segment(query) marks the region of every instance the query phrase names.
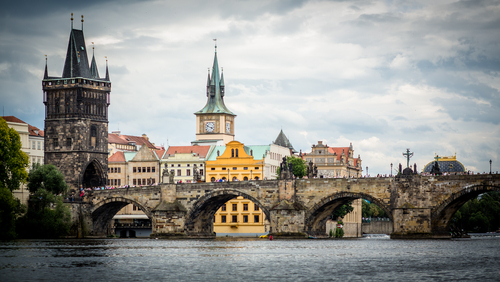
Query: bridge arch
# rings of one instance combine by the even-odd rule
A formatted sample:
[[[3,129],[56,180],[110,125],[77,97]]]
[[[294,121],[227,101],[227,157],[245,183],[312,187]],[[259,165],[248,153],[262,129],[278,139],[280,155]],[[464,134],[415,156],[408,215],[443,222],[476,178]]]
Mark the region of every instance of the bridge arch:
[[[457,210],[463,205],[470,200],[474,198],[483,193],[494,191],[500,191],[500,186],[491,185],[484,183],[482,184],[477,184],[465,186],[463,189],[452,194],[445,200],[434,208],[431,212],[432,228],[432,233],[437,234],[449,235],[449,227],[451,219]]]
[[[213,235],[213,218],[218,209],[224,204],[230,200],[240,196],[253,202],[258,205],[265,215],[267,220],[270,218],[269,210],[256,198],[244,192],[233,189],[218,189],[210,192],[199,198],[193,205],[186,215],[185,228],[187,234],[194,234]]]
[[[93,229],[95,234],[100,235],[108,233],[108,228],[110,220],[117,214],[121,209],[129,204],[133,204],[138,207],[147,215],[149,219],[152,219],[153,217],[151,210],[140,203],[134,200],[128,198],[122,197],[111,197],[103,200],[99,202],[95,205],[91,214],[92,219],[93,223]]]
[[[381,200],[365,193],[353,192],[341,192],[339,193],[335,193],[322,199],[310,208],[310,212],[306,215],[305,226],[305,230],[308,234],[315,235],[322,235],[326,234],[326,222],[328,218],[336,208],[353,200],[358,199],[366,199],[380,207],[389,217],[391,221],[394,221],[390,207],[382,202]]]

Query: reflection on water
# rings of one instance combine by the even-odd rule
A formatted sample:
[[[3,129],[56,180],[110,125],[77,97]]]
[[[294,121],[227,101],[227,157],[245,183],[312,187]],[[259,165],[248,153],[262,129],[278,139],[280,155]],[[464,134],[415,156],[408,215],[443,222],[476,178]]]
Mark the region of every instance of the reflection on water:
[[[0,242],[0,281],[30,281],[34,280],[59,281],[63,280],[84,281],[128,281],[132,280],[217,281],[251,280],[256,281],[325,281],[334,279],[376,281],[399,281],[403,280],[434,281],[454,280],[497,281],[500,267],[500,237],[487,236],[456,240],[390,240],[388,236],[378,235],[369,235],[359,239],[337,240],[275,240],[251,239],[179,240],[117,239],[87,240],[25,240],[10,242]]]

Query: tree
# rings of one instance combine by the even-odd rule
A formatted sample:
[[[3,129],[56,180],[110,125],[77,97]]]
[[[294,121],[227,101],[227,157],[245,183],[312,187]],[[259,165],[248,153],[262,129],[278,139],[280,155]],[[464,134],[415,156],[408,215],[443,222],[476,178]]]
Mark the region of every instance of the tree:
[[[11,192],[8,188],[4,187],[0,187],[0,240],[10,239],[14,239],[17,235],[15,231],[15,221],[17,217],[18,210],[20,206],[19,200],[15,199]]]
[[[353,206],[352,205],[352,201],[345,204],[341,205],[336,208],[335,209],[332,214],[331,217],[331,218],[335,220],[338,218],[339,218],[343,219],[346,215],[354,210]]]
[[[482,194],[475,198],[465,203],[453,216],[451,220],[451,225],[460,230],[463,230],[467,232],[482,232],[495,231],[500,229],[500,192],[496,191],[486,193]]]
[[[31,193],[28,210],[27,214],[18,220],[17,225],[17,231],[22,238],[54,238],[67,235],[70,229],[71,219],[69,208],[64,206],[61,195],[67,191],[67,186],[62,175],[54,165],[35,165],[28,175],[28,187]]]
[[[34,163],[33,167],[28,176],[28,188],[31,193],[35,193],[40,189],[44,189],[54,194],[61,194],[67,192],[67,186],[64,180],[64,176],[62,174],[54,165],[48,164],[43,165],[35,164]]]
[[[388,216],[384,210],[377,205],[373,203],[369,203],[369,202],[363,199],[362,204],[362,217],[368,218],[371,217],[384,217],[384,218],[388,217]]]
[[[307,171],[306,165],[304,160],[300,158],[292,156],[288,156],[287,159],[287,163],[292,163],[293,167],[293,173],[295,177],[301,178],[305,176],[306,174],[306,169]],[[280,172],[281,172],[279,167],[277,170],[277,179],[279,179]]]
[[[22,183],[25,183],[27,176],[26,167],[28,166],[29,160],[27,154],[21,150],[22,146],[19,134],[13,129],[8,127],[7,122],[2,118],[0,118],[0,188],[7,188],[11,191],[18,189]]]

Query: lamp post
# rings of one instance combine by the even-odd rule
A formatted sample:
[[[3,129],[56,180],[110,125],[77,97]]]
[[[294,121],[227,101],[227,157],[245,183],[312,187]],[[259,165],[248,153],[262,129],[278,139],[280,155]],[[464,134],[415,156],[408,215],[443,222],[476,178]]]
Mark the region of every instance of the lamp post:
[[[490,174],[492,174],[492,162],[491,158],[489,162],[490,164]]]
[[[127,175],[127,186],[129,186],[130,185],[129,180],[129,175]]]
[[[393,163],[390,164],[391,168],[391,175],[390,175],[392,178],[393,164]]]
[[[230,170],[228,167],[227,171],[228,169],[228,178],[227,180],[229,183],[230,179]]]
[[[368,178],[368,166],[366,166],[366,175]]]
[[[253,178],[253,170],[251,170],[251,175],[250,180],[254,179]]]

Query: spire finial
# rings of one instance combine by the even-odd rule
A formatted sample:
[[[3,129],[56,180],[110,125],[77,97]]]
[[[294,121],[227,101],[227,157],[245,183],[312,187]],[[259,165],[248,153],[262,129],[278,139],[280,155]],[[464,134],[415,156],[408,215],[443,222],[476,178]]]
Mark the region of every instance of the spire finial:
[[[217,39],[213,39],[213,40],[215,43],[215,52],[217,52]]]
[[[71,13],[71,29],[73,29],[73,13]]]
[[[90,42],[92,43],[93,54],[94,56],[94,51],[95,47],[94,46],[94,42]]]
[[[85,16],[81,15],[81,22],[82,24],[81,29],[83,30],[84,17]]]
[[[47,61],[47,55],[45,55],[46,62],[45,67],[44,75],[44,79],[47,79],[48,78],[48,74]]]

